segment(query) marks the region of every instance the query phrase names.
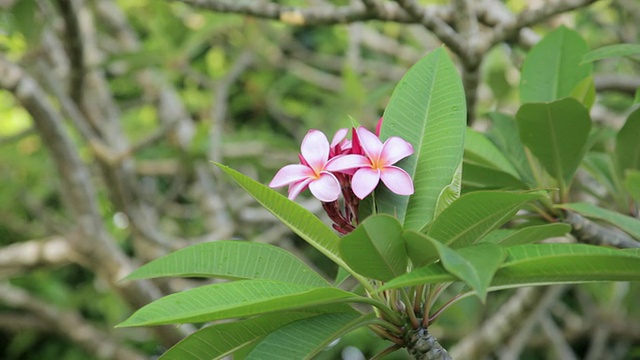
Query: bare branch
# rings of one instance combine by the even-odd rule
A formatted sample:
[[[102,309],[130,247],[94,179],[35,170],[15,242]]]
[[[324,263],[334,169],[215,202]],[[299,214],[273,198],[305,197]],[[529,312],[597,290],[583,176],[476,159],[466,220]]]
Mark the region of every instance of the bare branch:
[[[597,1],[598,0],[552,0],[546,2],[542,5],[535,8],[528,8],[517,15],[514,19],[510,19],[495,26],[489,35],[482,51],[485,52],[495,45],[503,41],[515,38],[521,29],[531,26],[555,15],[585,7]]]
[[[579,242],[597,245],[611,246],[621,248],[636,248],[640,247],[640,242],[632,238],[624,232],[607,228],[592,221],[575,212],[567,211],[566,214],[565,221],[571,225],[572,227],[571,233],[577,238]]]
[[[51,104],[37,82],[19,67],[0,56],[0,87],[13,92],[14,95],[31,115],[35,126],[43,142],[50,152],[62,183],[61,190],[66,205],[76,222],[78,234],[68,237],[75,249],[85,256],[92,264],[97,273],[104,277],[114,289],[119,290],[127,301],[134,307],[142,307],[160,296],[160,292],[148,282],[130,282],[122,284],[117,282],[134,268],[130,261],[104,227],[97,203],[97,196],[92,184],[89,171],[81,159],[78,150],[64,127],[62,119]],[[169,327],[161,327],[159,332],[167,344],[173,344],[183,337],[182,330]]]
[[[0,274],[25,272],[32,268],[44,266],[60,266],[75,262],[83,262],[82,255],[76,252],[69,243],[67,239],[57,236],[49,238],[25,241],[26,242],[15,243],[0,249]]]
[[[429,8],[422,7],[416,0],[395,0],[407,13],[432,32],[446,45],[455,53],[458,55],[463,63],[471,61],[475,61],[475,57],[469,53],[470,49],[465,41],[459,34],[437,15],[437,13]]]
[[[174,0],[196,7],[220,12],[242,14],[268,19],[277,20],[290,25],[317,25],[344,24],[358,21],[375,20],[384,20],[405,23],[416,22],[396,7],[378,3],[372,8],[366,7],[359,2],[346,6],[321,6],[302,8],[283,6],[273,2],[257,1],[209,0]]]
[[[515,329],[525,330],[532,327],[540,313],[546,310],[565,290],[565,285],[547,288],[541,287],[521,288],[490,318],[476,331],[458,342],[450,352],[454,359],[463,359],[482,358],[507,342],[514,334]],[[513,346],[510,351],[514,351]]]
[[[26,291],[6,283],[0,283],[0,301],[10,306],[27,310],[46,322],[52,324],[51,329],[74,342],[90,354],[98,358],[107,359],[138,360],[143,360],[147,357],[133,349],[126,347],[111,335],[86,321],[79,313],[62,309],[34,297]]]

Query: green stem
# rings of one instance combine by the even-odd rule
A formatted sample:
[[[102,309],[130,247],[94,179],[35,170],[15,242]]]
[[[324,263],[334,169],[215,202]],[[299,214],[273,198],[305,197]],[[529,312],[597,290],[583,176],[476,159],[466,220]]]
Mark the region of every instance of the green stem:
[[[353,302],[364,303],[373,306],[379,310],[389,321],[398,326],[404,325],[403,319],[395,312],[384,303],[372,298],[364,297],[357,297],[352,300]]]

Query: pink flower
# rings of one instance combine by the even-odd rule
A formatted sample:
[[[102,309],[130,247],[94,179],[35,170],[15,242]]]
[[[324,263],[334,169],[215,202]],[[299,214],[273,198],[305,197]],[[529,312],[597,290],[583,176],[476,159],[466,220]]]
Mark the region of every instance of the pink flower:
[[[323,133],[317,130],[310,130],[302,141],[300,158],[301,164],[287,165],[278,171],[268,186],[274,188],[289,185],[288,198],[292,200],[308,187],[312,194],[322,202],[331,202],[337,200],[341,192],[340,182],[332,172],[339,171],[347,171],[359,165],[349,160],[354,155],[338,155],[334,153],[343,151],[342,145],[347,145],[344,141],[345,131],[341,131],[334,137],[332,147]],[[331,166],[334,161],[341,158],[345,159],[336,166]]]
[[[338,169],[359,167],[352,176],[351,186],[354,193],[358,198],[363,199],[375,189],[380,180],[393,192],[400,195],[411,195],[414,191],[412,180],[407,172],[393,164],[414,153],[412,145],[399,137],[392,136],[383,144],[378,137],[364,127],[359,127],[356,131],[357,137],[354,142],[358,141],[365,156],[359,155],[348,155],[334,160],[332,167]]]

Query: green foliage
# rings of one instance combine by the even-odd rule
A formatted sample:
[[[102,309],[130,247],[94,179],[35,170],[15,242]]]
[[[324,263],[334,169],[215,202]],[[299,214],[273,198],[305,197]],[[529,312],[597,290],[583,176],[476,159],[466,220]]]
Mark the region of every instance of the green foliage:
[[[635,218],[588,203],[584,202],[577,203],[565,204],[559,205],[564,209],[574,211],[588,217],[605,221],[625,231],[640,241],[640,220]]]
[[[587,139],[591,128],[591,122],[587,109],[573,98],[566,98],[561,100],[548,103],[536,103],[524,104],[518,111],[516,115],[520,132],[520,137],[523,143],[541,163],[549,174],[559,182],[561,198],[565,199],[569,186],[586,150]]]
[[[397,219],[386,214],[372,215],[363,221],[355,230],[340,240],[340,254],[347,264],[358,273],[372,279],[388,281],[406,272],[408,260],[404,243],[401,235],[402,228]]]
[[[490,232],[510,220],[516,212],[529,202],[539,199],[545,194],[541,192],[519,193],[482,191],[468,193],[462,196],[443,212],[426,230],[427,235],[448,246],[455,248],[468,246],[477,242]]]
[[[169,295],[141,308],[125,321],[118,325],[120,327],[154,325],[209,321],[258,315],[276,311],[310,308],[322,305],[343,303],[353,299],[355,294],[334,288],[321,288],[303,285],[261,279],[248,281],[239,281],[209,285]]]
[[[405,228],[418,229],[423,227],[433,218],[433,214],[443,189],[453,183],[462,160],[462,149],[464,141],[464,127],[466,123],[466,109],[462,84],[454,65],[444,49],[440,48],[430,53],[408,71],[395,90],[384,113],[384,120],[380,135],[382,140],[392,136],[399,136],[412,144],[415,151],[414,155],[401,161],[399,165],[413,177],[415,192],[411,197],[399,197],[383,189],[375,194],[380,211],[397,216]]]
[[[576,31],[560,26],[559,28],[548,34],[530,51],[526,58],[522,68],[520,87],[520,99],[522,104],[537,102],[545,102],[557,100],[571,95],[572,91],[587,77],[591,74],[592,64],[580,64],[582,56],[588,52],[587,44]]]
[[[640,256],[629,251],[613,249],[597,246],[577,244],[530,244],[506,247],[507,256],[493,277],[489,291],[499,290],[524,286],[601,281],[637,281],[640,262]],[[379,291],[423,284],[452,281],[456,278],[444,269],[442,264],[437,263],[414,270],[387,283],[378,289]]]
[[[319,287],[329,286],[328,282],[311,269],[300,260],[284,250],[272,245],[253,242],[235,241],[218,241],[214,242],[198,244],[182,249],[144,265],[127,276],[125,280],[143,279],[174,276],[187,277],[211,277],[237,280],[248,279],[266,279]]]
[[[640,108],[638,108],[629,115],[624,125],[617,134],[616,141],[616,150],[615,152],[618,167],[622,175],[628,169],[640,170],[640,164],[640,136]]]
[[[616,57],[624,57],[634,55],[640,55],[640,45],[636,44],[616,44],[612,45],[606,46],[590,51],[582,56],[581,64],[595,61],[607,58]]]

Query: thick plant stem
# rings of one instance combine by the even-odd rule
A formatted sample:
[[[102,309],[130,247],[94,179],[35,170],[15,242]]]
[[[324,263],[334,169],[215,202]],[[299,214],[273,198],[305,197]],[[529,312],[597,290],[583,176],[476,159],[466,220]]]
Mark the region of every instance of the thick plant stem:
[[[420,328],[416,330],[408,332],[407,337],[407,352],[417,360],[450,360],[452,359],[444,347],[442,347],[434,336],[428,332],[427,328]]]

